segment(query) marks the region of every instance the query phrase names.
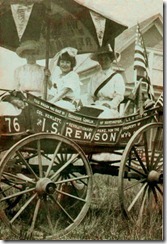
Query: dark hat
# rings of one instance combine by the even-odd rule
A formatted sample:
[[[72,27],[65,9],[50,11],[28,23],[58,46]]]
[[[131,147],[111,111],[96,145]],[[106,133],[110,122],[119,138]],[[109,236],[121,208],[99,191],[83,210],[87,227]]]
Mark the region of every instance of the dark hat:
[[[23,51],[31,50],[35,52],[36,53],[40,52],[39,51],[39,47],[38,43],[34,40],[28,40],[26,41],[21,43],[20,45],[16,50],[17,55],[21,57],[24,57],[23,53],[25,52]]]
[[[120,59],[120,54],[115,52],[114,51],[111,46],[110,44],[105,45],[107,46],[103,46],[98,49],[96,53],[91,54],[90,58],[95,61],[98,61],[98,56],[104,54],[109,54],[110,58],[111,58],[112,62],[117,61],[118,61],[119,57]]]

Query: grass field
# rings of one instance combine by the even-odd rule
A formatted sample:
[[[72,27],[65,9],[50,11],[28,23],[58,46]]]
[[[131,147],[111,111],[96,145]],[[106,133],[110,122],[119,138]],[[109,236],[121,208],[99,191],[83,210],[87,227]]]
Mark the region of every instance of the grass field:
[[[141,226],[137,226],[136,223],[132,223],[122,218],[119,202],[117,185],[118,177],[114,177],[106,175],[94,175],[93,181],[94,181],[93,189],[93,193],[91,206],[85,218],[79,226],[67,235],[58,240],[143,240],[154,240],[158,241],[163,240],[163,233],[162,214],[157,212],[153,211],[150,218],[147,218],[147,215]],[[11,232],[11,231],[6,228],[3,223],[0,223],[0,240],[18,240]],[[23,237],[20,237],[20,241],[24,239]]]

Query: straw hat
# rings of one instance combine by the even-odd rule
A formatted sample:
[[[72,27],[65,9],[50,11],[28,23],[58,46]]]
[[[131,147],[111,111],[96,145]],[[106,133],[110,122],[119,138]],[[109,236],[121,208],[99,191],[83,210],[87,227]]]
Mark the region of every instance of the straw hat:
[[[109,54],[110,57],[112,61],[113,62],[117,61],[117,63],[120,59],[120,54],[116,52],[114,54],[114,52],[110,44],[108,44],[108,45],[100,47],[97,51],[96,53],[91,54],[90,58],[95,61],[98,61],[98,56],[104,54]]]
[[[34,40],[27,40],[29,41],[22,42],[18,48],[16,50],[17,55],[21,57],[24,57],[24,51],[31,50],[35,52],[37,55],[39,51],[39,46],[37,42]]]

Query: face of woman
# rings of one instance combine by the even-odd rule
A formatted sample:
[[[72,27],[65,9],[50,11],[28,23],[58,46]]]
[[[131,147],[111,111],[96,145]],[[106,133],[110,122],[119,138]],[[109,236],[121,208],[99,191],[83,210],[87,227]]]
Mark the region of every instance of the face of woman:
[[[108,54],[102,54],[98,56],[98,61],[101,66],[103,70],[109,69],[111,66],[111,60]]]
[[[36,52],[35,52],[32,50],[26,50],[26,52],[25,50],[23,54],[26,59],[28,64],[35,64],[36,62],[36,54],[37,56]]]
[[[71,66],[71,62],[67,60],[60,60],[60,64],[59,65],[62,72],[62,73],[66,74],[70,72],[72,68]]]

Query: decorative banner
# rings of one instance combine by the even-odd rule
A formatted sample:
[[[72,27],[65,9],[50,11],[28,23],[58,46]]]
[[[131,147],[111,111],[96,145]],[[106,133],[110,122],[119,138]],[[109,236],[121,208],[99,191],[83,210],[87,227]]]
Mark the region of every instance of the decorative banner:
[[[19,39],[20,41],[23,35],[29,20],[31,12],[32,12],[32,9],[34,4],[22,5],[24,4],[11,4],[11,9],[14,21],[15,21],[17,31]]]
[[[105,18],[97,13],[92,11],[90,11],[91,16],[96,29],[96,31],[98,39],[100,46],[102,46],[104,34],[106,21],[106,18]]]

